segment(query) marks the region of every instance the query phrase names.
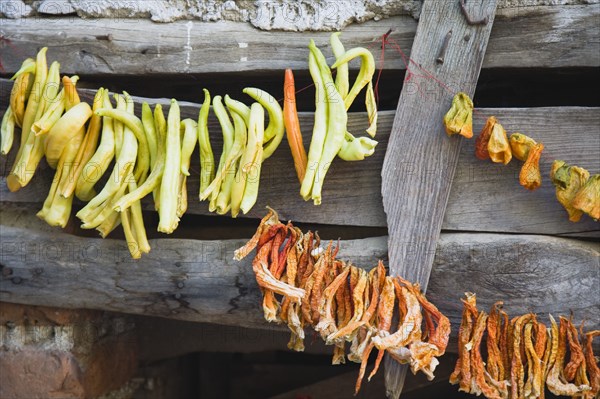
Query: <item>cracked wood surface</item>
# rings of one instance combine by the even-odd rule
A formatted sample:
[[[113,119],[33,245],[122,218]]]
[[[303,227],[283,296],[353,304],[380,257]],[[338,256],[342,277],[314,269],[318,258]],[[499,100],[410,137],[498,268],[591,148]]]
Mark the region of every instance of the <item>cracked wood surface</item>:
[[[75,309],[85,308],[241,327],[286,330],[282,327],[267,324],[263,319],[260,296],[250,264],[253,255],[241,262],[232,261],[233,251],[243,244],[243,240],[204,241],[188,239],[161,239],[149,240],[153,250],[139,261],[132,261],[125,243],[121,240],[77,237],[55,229],[44,229],[44,223],[31,213],[15,218],[5,217],[8,212],[2,209],[0,213],[0,235],[2,239],[0,258],[0,301]],[[438,244],[427,295],[451,320],[453,326],[458,326],[462,309],[460,299],[464,291],[477,292],[480,309],[488,309],[496,300],[504,300],[506,311],[513,315],[534,311],[544,320],[547,314],[567,315],[573,310],[576,322],[586,319],[586,329],[600,328],[600,278],[598,274],[600,249],[597,245],[570,239],[529,235],[443,233]],[[387,266],[387,236],[357,240],[342,241],[340,259],[350,259],[356,265],[369,268],[376,266],[378,259],[384,259]]]
[[[442,225],[444,230],[545,234],[591,237],[600,237],[600,225],[586,216],[578,223],[571,223],[555,197],[554,188],[548,178],[551,162],[557,158],[586,168],[592,173],[600,173],[600,160],[598,156],[600,116],[597,108],[573,107],[546,107],[542,108],[519,108],[477,109],[474,118],[474,130],[476,135],[489,115],[495,115],[508,132],[520,131],[544,143],[545,149],[541,162],[543,185],[538,191],[530,192],[517,184],[521,162],[514,159],[507,167],[476,159],[473,153],[475,140],[464,140]],[[394,116],[392,111],[380,112],[377,139],[379,143],[373,156],[360,162],[347,162],[335,160],[324,185],[322,206],[315,206],[301,199],[292,159],[285,140],[271,158],[265,162],[261,179],[261,188],[256,206],[246,217],[262,218],[266,204],[280,211],[285,218],[298,222],[342,225],[386,227],[381,194],[381,169]],[[42,203],[48,192],[54,172],[43,161],[30,184],[14,194],[7,190],[4,178],[0,178],[0,203],[18,202]],[[197,152],[192,156],[191,175],[188,179],[189,214],[209,215],[207,203],[197,201],[199,182],[199,163]],[[402,174],[415,177],[421,175],[428,177],[436,171],[430,166],[420,172],[414,159],[400,164]],[[211,113],[209,130],[217,160],[221,150],[221,133],[216,120]],[[350,131],[359,132],[368,127],[365,113],[349,113]],[[5,109],[12,83],[0,78],[0,116]],[[300,120],[304,133],[304,142],[309,143],[313,113],[300,113]],[[0,156],[0,175],[6,176],[17,151],[16,143],[8,158]],[[182,117],[197,118],[200,104],[182,103]],[[92,101],[95,91],[81,88],[80,93],[83,100]],[[159,102],[168,107],[168,100],[151,99],[151,103]],[[440,134],[443,140],[447,140],[440,121]],[[147,198],[145,202],[146,209],[154,209]],[[244,94],[229,93],[244,101]],[[145,99],[133,97],[138,105]]]
[[[314,38],[318,46],[328,44],[330,32],[302,32],[260,31],[245,23],[227,22],[210,23],[195,21],[180,21],[168,24],[157,24],[147,20],[135,19],[34,18],[2,21],[2,34],[11,44],[3,48],[1,60],[5,73],[15,73],[23,59],[36,53],[41,43],[49,46],[49,57],[60,60],[62,72],[72,74],[142,74],[230,72],[292,69],[307,70],[308,40]],[[600,28],[597,23],[600,12],[600,4],[521,7],[507,7],[500,12],[490,37],[488,54],[482,68],[549,67],[600,66],[600,56],[597,50],[600,39]],[[395,29],[390,37],[408,52],[416,33],[417,22],[410,16],[400,16],[349,26],[343,29],[343,40],[347,48],[363,45],[378,54],[381,37],[391,26]],[[391,49],[386,53],[386,69],[405,69],[399,54]],[[188,25],[191,29],[188,45]]]

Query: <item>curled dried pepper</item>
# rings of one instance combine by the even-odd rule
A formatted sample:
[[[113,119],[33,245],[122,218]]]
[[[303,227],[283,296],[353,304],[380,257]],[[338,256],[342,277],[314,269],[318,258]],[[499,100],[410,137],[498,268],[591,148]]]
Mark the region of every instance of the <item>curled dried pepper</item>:
[[[459,329],[458,340],[458,357],[456,367],[450,377],[449,382],[454,385],[459,383],[459,390],[467,393],[471,393],[471,353],[468,344],[471,338],[473,327],[473,318],[477,317],[476,300],[476,295],[472,293],[465,293],[466,299],[461,300],[464,305],[461,324]]]
[[[486,122],[475,142],[475,155],[478,159],[485,160],[490,158],[488,150],[488,145],[491,135],[492,129],[497,122],[496,118],[494,116],[490,116],[486,121]]]
[[[584,385],[577,386],[577,385],[570,383],[565,383],[562,378],[563,365],[567,349],[567,340],[568,320],[561,316],[559,329],[555,321],[551,317],[552,327],[553,343],[552,347],[553,351],[556,350],[556,355],[550,357],[553,361],[547,377],[546,383],[549,390],[556,395],[579,396],[584,392],[591,390],[591,387]]]
[[[568,340],[570,357],[569,362],[565,366],[563,372],[565,379],[569,382],[575,381],[574,380],[577,372],[582,363],[585,363],[584,353],[580,343],[577,328],[573,324],[571,320],[567,320],[567,336]]]
[[[600,220],[600,174],[597,174],[590,177],[581,189],[577,193],[573,199],[572,203],[572,207],[587,214],[595,220]]]
[[[556,196],[558,200],[568,213],[570,222],[578,222],[583,214],[583,211],[574,208],[572,202],[578,192],[589,178],[589,172],[586,170],[577,166],[570,166],[563,161],[559,160],[555,160],[552,165],[550,175],[551,180],[556,189]]]
[[[509,141],[510,145],[513,156],[519,160],[523,161],[527,160],[530,149],[538,143],[531,138],[523,134],[519,133],[514,133],[510,135]]]
[[[337,293],[339,289],[346,281],[350,270],[348,266],[346,266],[343,272],[337,276],[333,282],[324,290],[319,306],[319,314],[320,312],[319,323],[316,325],[315,330],[320,333],[324,340],[328,336],[336,332],[337,329],[333,313],[332,312],[332,308],[334,297]]]
[[[487,331],[488,335],[487,340],[487,349],[488,355],[487,370],[491,377],[497,380],[503,379],[504,373],[504,366],[502,362],[501,354],[499,344],[499,338],[501,334],[501,326],[500,309],[504,303],[501,302],[497,302],[492,306],[487,323]]]
[[[525,397],[531,397],[538,398],[542,393],[543,379],[542,362],[537,352],[533,342],[533,330],[537,323],[535,319],[534,319],[525,326],[524,335],[524,340],[525,348],[528,364],[528,376],[523,393]]]
[[[466,138],[470,138],[473,136],[472,125],[472,117],[474,106],[473,102],[467,94],[463,92],[459,92],[453,98],[451,107],[444,117],[444,124],[446,129],[446,133],[450,136],[457,134],[461,135]]]
[[[585,355],[586,365],[589,375],[589,380],[592,388],[591,393],[594,397],[600,393],[600,369],[598,366],[596,358],[593,352],[593,341],[594,337],[600,336],[600,330],[594,330],[586,334],[586,340],[584,353]]]
[[[544,147],[542,143],[538,143],[532,147],[528,153],[528,156],[526,161],[523,165],[520,172],[519,178],[520,184],[529,190],[535,190],[541,186],[541,175],[539,167],[539,161]]]

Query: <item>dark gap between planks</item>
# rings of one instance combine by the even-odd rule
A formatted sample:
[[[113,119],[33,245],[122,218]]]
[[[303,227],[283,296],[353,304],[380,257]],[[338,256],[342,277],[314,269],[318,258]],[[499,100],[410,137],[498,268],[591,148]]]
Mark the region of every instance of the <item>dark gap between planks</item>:
[[[518,69],[482,69],[474,99],[477,107],[531,107],[554,106],[600,106],[600,93],[593,88],[600,86],[600,68],[590,67],[546,69],[542,68]],[[207,88],[213,96],[226,94],[248,103],[250,99],[241,92],[243,88],[249,86],[259,87],[271,93],[278,99],[282,97],[283,73],[254,71],[241,73],[158,75],[146,76],[102,75],[81,75],[78,87],[95,89],[105,87],[114,92],[127,91],[133,95],[152,98],[175,98],[179,100],[199,103],[203,101],[202,88]],[[379,84],[380,110],[395,110],[405,75],[405,70],[383,70]],[[297,95],[298,111],[314,111],[314,89],[310,87]],[[297,71],[295,77],[297,91],[313,83],[307,71]],[[364,96],[357,99],[350,111],[364,111]],[[428,84],[436,84],[431,82],[425,82],[423,88],[426,94]],[[357,71],[351,71],[351,81],[355,79]]]

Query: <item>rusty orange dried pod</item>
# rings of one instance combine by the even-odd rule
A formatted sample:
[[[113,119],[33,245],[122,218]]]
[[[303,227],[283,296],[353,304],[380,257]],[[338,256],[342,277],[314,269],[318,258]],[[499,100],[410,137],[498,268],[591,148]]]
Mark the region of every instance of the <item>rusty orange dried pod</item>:
[[[475,155],[478,159],[485,160],[490,158],[488,150],[488,146],[493,126],[498,122],[494,116],[490,116],[487,120],[482,130],[476,140],[475,145]]]
[[[544,147],[542,143],[537,143],[528,152],[528,156],[526,161],[523,165],[520,172],[519,179],[520,184],[529,190],[535,190],[541,186],[542,179],[539,167],[539,161]]]
[[[444,124],[448,135],[451,136],[457,134],[464,136],[466,138],[470,138],[473,136],[472,125],[472,117],[474,105],[472,101],[467,94],[463,92],[459,92],[454,96],[451,107],[444,117]]]

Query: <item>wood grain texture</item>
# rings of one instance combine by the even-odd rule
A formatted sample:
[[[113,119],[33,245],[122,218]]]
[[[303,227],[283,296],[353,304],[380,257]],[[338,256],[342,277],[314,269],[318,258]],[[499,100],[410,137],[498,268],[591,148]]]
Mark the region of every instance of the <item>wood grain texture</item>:
[[[390,275],[400,275],[418,283],[426,290],[445,211],[460,152],[461,139],[445,137],[441,121],[457,91],[462,91],[473,97],[486,50],[495,15],[497,0],[483,0],[479,2],[471,2],[467,8],[471,16],[476,19],[487,18],[486,25],[469,26],[458,2],[425,0],[411,52],[412,63],[408,67],[398,104],[382,169],[382,182],[381,189],[389,236],[388,249],[390,264]],[[401,394],[408,366],[399,364],[386,355],[385,366],[385,381],[387,398],[398,399]],[[443,62],[438,62],[441,48],[446,41]],[[408,165],[418,173],[410,173],[407,169]]]
[[[597,153],[600,146],[600,113],[597,108],[571,107],[549,107],[545,108],[523,108],[477,109],[474,118],[474,130],[478,135],[488,115],[495,115],[508,132],[520,131],[544,143],[545,149],[541,162],[543,186],[535,192],[528,192],[517,183],[521,162],[515,160],[505,167],[474,158],[474,140],[464,140],[442,226],[446,230],[543,234],[600,237],[600,224],[585,216],[579,224],[569,222],[565,212],[555,198],[554,189],[548,178],[551,162],[557,158],[586,168],[592,173],[600,173],[600,158]],[[286,141],[264,165],[259,197],[256,206],[246,217],[259,218],[263,216],[265,206],[269,205],[280,211],[284,217],[299,222],[344,225],[386,227],[381,195],[381,170],[394,116],[394,112],[386,111],[380,113],[377,137],[379,144],[373,156],[361,162],[335,161],[324,185],[322,206],[315,206],[301,199],[290,153]],[[41,205],[47,194],[54,172],[43,162],[29,185],[14,194],[7,190],[4,178],[0,178],[0,202],[35,202]],[[192,172],[188,180],[189,204],[188,213],[209,215],[207,204],[196,201],[199,184],[199,163],[197,153],[192,156]],[[408,159],[401,169],[409,176],[427,178],[434,171],[430,165],[420,171],[417,164]],[[350,113],[349,118],[350,131],[359,132],[367,128],[366,115],[362,113]],[[221,150],[221,133],[215,118],[211,113],[210,124],[211,138],[217,157]],[[12,84],[0,78],[0,116],[5,109]],[[312,113],[300,113],[300,120],[304,133],[304,142],[308,144],[313,120]],[[8,157],[0,156],[0,175],[5,176],[10,169],[17,151],[16,145]],[[199,104],[181,103],[182,116],[198,118]],[[89,102],[93,97],[94,91],[81,89],[81,96]],[[167,99],[147,99],[152,103],[169,104]],[[445,133],[439,132],[443,140],[456,140],[446,138]],[[152,205],[146,200],[146,209],[152,209]],[[138,106],[143,99],[135,97]],[[230,95],[243,100],[243,95]]]
[[[245,240],[205,241],[186,239],[151,239],[152,252],[139,261],[131,260],[125,242],[121,240],[76,237],[58,230],[47,232],[36,229],[35,223],[44,224],[30,214],[12,220],[5,215],[10,212],[0,208],[0,234],[2,241],[0,248],[0,301],[75,309],[87,308],[174,319],[234,326],[286,331],[285,327],[266,324],[262,317],[260,294],[250,264],[250,258],[240,262],[233,261],[233,251],[243,244]],[[451,320],[453,326],[458,326],[462,309],[460,298],[465,291],[477,292],[480,309],[488,309],[496,300],[503,300],[509,313],[514,315],[532,311],[539,313],[542,318],[549,313],[556,315],[574,313],[576,321],[586,320],[586,328],[600,328],[600,278],[598,274],[600,250],[598,245],[565,238],[523,235],[448,233],[440,236],[427,295]],[[374,267],[381,258],[387,263],[387,236],[366,239],[342,241],[340,257],[363,267]]]
[[[68,17],[64,18],[36,18],[2,21],[2,34],[12,45],[3,48],[2,64],[7,74],[16,71],[24,58],[31,56],[43,45],[48,45],[50,57],[61,61],[63,71],[72,74],[144,74],[234,72],[264,70],[307,69],[308,40],[313,37],[319,46],[326,45],[329,39],[329,32],[267,32],[256,29],[245,23],[228,22],[206,23],[191,20],[189,65],[187,61],[187,20],[160,25],[147,20],[125,19],[84,19]],[[597,50],[600,39],[600,29],[597,22],[600,11],[598,3],[582,6],[546,6],[505,8],[501,11],[491,34],[488,55],[483,63],[483,68],[600,66],[600,56]],[[378,54],[381,37],[391,26],[395,30],[390,37],[408,52],[412,44],[417,24],[413,17],[399,16],[377,22],[371,21],[361,24],[354,24],[344,29],[343,38],[346,47],[365,46]],[[391,47],[386,53],[386,69],[404,69],[405,65],[398,54]],[[101,40],[109,34],[113,36],[111,41]]]

